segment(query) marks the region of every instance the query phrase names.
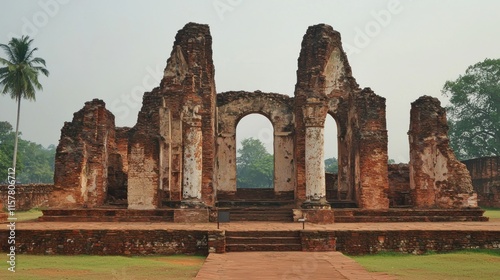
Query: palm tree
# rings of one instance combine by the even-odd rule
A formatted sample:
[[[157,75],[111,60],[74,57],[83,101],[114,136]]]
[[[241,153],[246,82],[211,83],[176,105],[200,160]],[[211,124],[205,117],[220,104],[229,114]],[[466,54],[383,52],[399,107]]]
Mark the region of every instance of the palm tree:
[[[0,68],[0,83],[3,87],[2,94],[10,94],[11,98],[17,100],[17,114],[13,162],[13,168],[15,173],[17,155],[18,137],[21,99],[35,100],[35,90],[43,90],[42,86],[37,79],[40,72],[47,76],[49,75],[49,71],[45,67],[45,60],[38,57],[33,57],[33,53],[38,49],[36,48],[31,49],[31,43],[34,41],[27,36],[23,36],[20,38],[12,38],[8,45],[0,44],[0,46],[7,54],[7,59],[0,58],[0,64],[7,66]]]

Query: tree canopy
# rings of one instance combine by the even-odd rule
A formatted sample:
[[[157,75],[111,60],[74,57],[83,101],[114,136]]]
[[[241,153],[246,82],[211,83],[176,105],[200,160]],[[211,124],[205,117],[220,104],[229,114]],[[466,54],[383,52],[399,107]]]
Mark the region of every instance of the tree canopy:
[[[19,155],[17,158],[17,165],[16,180],[23,184],[30,183],[53,183],[54,167],[54,160],[56,148],[53,144],[46,148],[39,144],[19,138]],[[0,121],[0,170],[6,171],[10,166],[13,154],[13,149],[15,137],[11,123]]]
[[[267,152],[264,145],[260,140],[252,138],[248,138],[241,141],[241,148],[237,151],[239,155],[236,160],[237,168],[237,188],[273,188],[274,166],[274,156]]]
[[[448,115],[448,122],[450,127],[449,134],[451,145],[460,160],[488,156],[500,156],[500,59],[485,59],[484,61],[475,64],[468,67],[465,74],[461,75],[454,81],[447,81],[442,90],[443,95],[449,96],[451,105],[446,107]]]
[[[338,160],[334,157],[326,159],[325,160],[325,172],[328,173],[338,173]]]

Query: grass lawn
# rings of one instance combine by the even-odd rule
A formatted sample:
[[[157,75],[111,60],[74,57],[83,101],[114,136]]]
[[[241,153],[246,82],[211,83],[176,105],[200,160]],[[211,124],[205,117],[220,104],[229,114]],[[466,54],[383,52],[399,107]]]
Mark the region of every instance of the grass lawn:
[[[18,255],[16,261],[16,272],[14,273],[7,270],[8,265],[4,262],[0,271],[0,279],[80,279],[104,279],[111,280],[118,279],[122,280],[133,279],[173,279],[180,280],[194,278],[205,260],[205,256],[186,256],[182,255],[170,256],[124,257],[120,256],[48,256]]]
[[[39,217],[43,215],[41,210],[37,209],[32,209],[28,211],[16,211],[15,214],[16,219],[17,217],[17,222],[35,220]]]
[[[482,215],[489,217],[491,219],[500,219],[500,208],[493,208],[483,207],[481,208],[485,210],[485,213]]]
[[[357,256],[351,257],[371,272],[384,272],[395,276],[399,279],[499,279],[500,273],[500,250],[469,250],[443,254],[412,255],[393,253],[385,253],[374,255]]]

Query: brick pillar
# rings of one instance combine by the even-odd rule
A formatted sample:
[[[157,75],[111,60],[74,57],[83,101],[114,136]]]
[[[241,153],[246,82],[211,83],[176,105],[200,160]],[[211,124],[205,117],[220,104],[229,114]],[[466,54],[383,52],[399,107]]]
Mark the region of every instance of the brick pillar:
[[[330,205],[326,200],[326,194],[324,156],[324,125],[327,109],[323,101],[316,98],[308,98],[306,104],[303,108],[304,121],[305,125],[305,158],[306,200],[302,206],[303,208],[324,209],[329,209]]]

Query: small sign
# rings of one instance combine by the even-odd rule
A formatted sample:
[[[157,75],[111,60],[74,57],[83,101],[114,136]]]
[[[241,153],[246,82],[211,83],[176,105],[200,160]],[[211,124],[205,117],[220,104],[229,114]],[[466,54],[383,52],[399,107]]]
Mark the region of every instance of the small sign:
[[[225,223],[230,222],[230,212],[228,211],[219,211],[218,214],[218,222],[220,222]]]
[[[218,211],[217,216],[217,229],[219,229],[219,223],[226,223],[230,222],[230,212],[228,211]]]

